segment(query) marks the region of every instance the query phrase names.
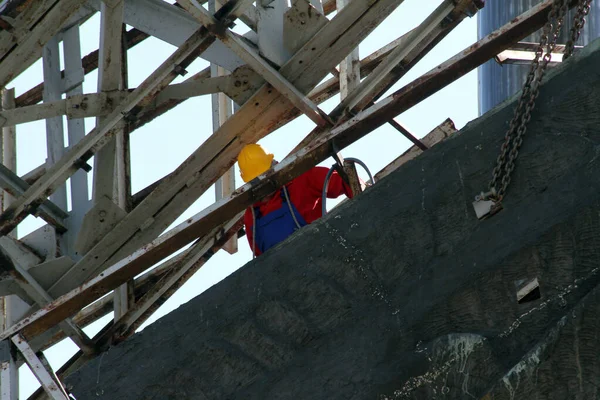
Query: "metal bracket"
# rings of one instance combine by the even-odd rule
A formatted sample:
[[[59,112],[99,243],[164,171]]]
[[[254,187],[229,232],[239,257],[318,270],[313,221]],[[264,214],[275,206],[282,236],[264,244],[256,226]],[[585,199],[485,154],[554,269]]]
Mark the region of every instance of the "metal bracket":
[[[137,115],[130,111],[131,112],[122,112],[123,118],[126,122],[132,123],[137,121],[138,118]]]
[[[332,139],[331,143],[332,153],[332,157],[335,161],[334,165],[335,169],[343,180],[343,181],[349,185],[350,185],[350,180],[345,170],[344,169],[343,160],[340,158],[339,153],[340,153],[339,149],[335,143]]]
[[[79,159],[74,162],[74,165],[80,169],[84,170],[86,172],[90,172],[92,169],[92,167],[82,159]]]
[[[30,346],[19,333],[11,338],[12,341],[21,353],[23,356],[27,364],[42,386],[50,399],[55,400],[69,400],[69,396],[59,380],[51,369],[48,364],[38,358]]]
[[[491,200],[492,196],[496,195],[495,189],[492,189],[490,192],[484,193],[483,192],[475,197],[475,201],[472,203],[476,214],[478,219],[482,220],[490,217],[494,215],[503,209],[502,203],[498,201]]]
[[[178,64],[174,66],[174,72],[175,72],[181,76],[185,76],[188,72],[187,70],[180,65]]]

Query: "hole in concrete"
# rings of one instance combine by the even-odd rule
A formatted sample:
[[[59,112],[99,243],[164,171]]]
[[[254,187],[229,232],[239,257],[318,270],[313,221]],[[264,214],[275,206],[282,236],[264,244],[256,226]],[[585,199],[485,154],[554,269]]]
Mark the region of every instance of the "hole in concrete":
[[[524,279],[517,281],[515,281],[516,295],[517,302],[520,304],[531,302],[537,300],[541,298],[541,293],[537,277],[532,279]]]

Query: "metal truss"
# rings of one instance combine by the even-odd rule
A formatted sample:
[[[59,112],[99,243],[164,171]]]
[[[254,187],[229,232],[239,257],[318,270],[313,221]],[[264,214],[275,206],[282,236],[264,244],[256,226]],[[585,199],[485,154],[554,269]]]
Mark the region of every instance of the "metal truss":
[[[6,0],[0,3],[0,88],[8,87],[13,79],[39,59],[43,60],[44,82],[17,97],[12,89],[2,91],[0,173],[0,263],[4,272],[0,277],[0,295],[12,297],[11,315],[2,317],[1,399],[16,400],[16,368],[25,361],[43,386],[32,398],[68,399],[60,379],[114,344],[127,338],[169,297],[220,249],[235,253],[242,226],[241,218],[244,208],[387,122],[392,124],[417,145],[381,172],[382,176],[454,131],[450,120],[420,142],[393,118],[509,48],[543,26],[553,1],[546,0],[472,46],[387,97],[380,97],[466,18],[474,15],[485,3],[478,0],[446,0],[416,28],[360,60],[357,47],[403,0],[328,0],[260,1],[254,6],[250,0],[210,1],[206,9],[198,0],[177,0],[176,5],[159,0]],[[194,96],[213,95],[213,134],[171,173],[136,194],[130,193],[129,136],[138,128]],[[242,146],[261,139],[303,114],[317,125],[284,161],[256,180],[236,190],[232,167]],[[16,174],[16,128],[19,124],[36,120],[46,120],[48,161],[21,177]],[[136,88],[128,87],[127,51],[152,36],[177,46],[177,50]],[[82,350],[56,374],[47,365],[41,351],[69,336]],[[79,26],[95,13],[101,12],[101,48],[83,57],[80,50]],[[217,202],[167,232],[163,233],[195,200],[216,184]],[[41,216],[48,225],[25,237],[17,239],[16,228],[27,215]],[[90,338],[80,329],[113,311],[115,317],[96,337]],[[198,56],[208,60],[212,66],[178,83],[173,83]],[[100,74],[97,93],[82,93],[84,76],[97,69]],[[320,103],[341,92],[341,103],[329,115],[319,108]],[[237,20],[247,24],[251,32],[242,36],[230,30]],[[96,116],[96,127],[86,134],[82,120]],[[87,173],[93,173],[93,198],[89,201]],[[70,177],[72,208],[68,212],[66,182]],[[60,70],[59,43],[64,45],[64,70]],[[63,143],[66,128],[70,145]],[[172,257],[174,253],[191,244],[188,249]],[[322,82],[330,72],[335,76]],[[134,27],[125,32],[125,23]],[[94,166],[87,164],[94,155]]]

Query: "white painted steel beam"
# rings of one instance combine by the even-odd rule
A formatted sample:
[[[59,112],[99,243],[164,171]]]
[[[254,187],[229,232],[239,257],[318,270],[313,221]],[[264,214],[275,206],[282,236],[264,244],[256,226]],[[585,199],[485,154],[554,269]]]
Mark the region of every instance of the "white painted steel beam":
[[[276,70],[263,59],[242,39],[228,30],[223,31],[225,32],[215,31],[216,35],[254,70],[258,73],[278,91],[283,95],[295,106],[299,109],[318,125],[325,126],[331,124],[325,113],[320,110],[313,102],[308,99]],[[194,0],[177,0],[183,7],[201,23],[206,26],[218,25],[218,21]]]
[[[60,232],[66,232],[68,229],[65,221],[70,215],[67,213],[51,201],[47,200],[40,205],[37,211],[33,214],[37,214]],[[17,197],[23,194],[28,189],[30,185],[20,178],[8,168],[2,164],[0,164],[0,186],[12,197]]]
[[[147,97],[152,97],[173,80],[181,65],[185,66],[193,60],[193,56],[208,46],[214,39],[208,35],[206,29],[201,28],[156,71],[149,77],[136,89],[128,97],[106,120],[102,125],[94,130],[70,150],[60,163],[48,169],[44,177],[40,178],[12,207],[3,214],[4,218],[3,228],[8,230],[24,216],[24,212],[29,204],[38,201],[59,182],[63,181],[72,174],[79,160],[101,147],[109,137],[109,133],[113,133],[122,118],[137,106]],[[98,271],[98,265],[94,268],[82,269],[79,262],[48,291],[51,296],[57,296],[68,290],[73,284],[77,284]],[[143,220],[137,225],[128,227],[133,233],[145,224],[148,220]],[[235,5],[227,9],[230,11],[241,9]],[[223,18],[229,18],[226,12]],[[106,250],[110,251],[110,247]]]
[[[126,0],[124,14],[124,22],[146,33],[175,46],[181,46],[201,25],[185,11],[162,0]],[[216,41],[200,55],[203,59],[217,64],[231,71],[245,63],[220,42]],[[92,0],[89,4],[100,11],[100,0]],[[247,8],[253,7],[248,3]]]
[[[258,19],[257,23],[258,47],[261,56],[278,66],[285,64],[293,54],[285,45],[284,41],[285,33],[284,29],[285,19],[284,15],[289,8],[289,0],[271,0],[268,5],[263,1],[257,1],[257,13]]]
[[[412,66],[426,54],[442,39],[464,19],[468,14],[463,11],[468,8],[477,8],[473,0],[458,0],[457,2],[446,0],[421,24],[397,40],[391,52],[386,57],[387,61],[382,61],[369,76],[362,81],[357,88],[338,104],[329,115],[338,124],[348,120],[351,116],[371,103],[382,94],[384,90],[392,85],[408,72],[408,68],[403,66]],[[320,136],[324,131],[322,127],[317,127],[294,148],[294,152],[307,145]],[[404,133],[413,143],[422,145],[411,135]],[[440,18],[444,15],[450,18]],[[349,104],[355,104],[351,108]],[[378,77],[373,76],[376,72]],[[452,11],[448,12],[451,7]]]
[[[61,75],[60,72],[59,45],[57,37],[50,39],[43,49],[42,58],[44,81],[44,85],[43,96],[44,102],[53,102],[61,99],[62,93]],[[64,140],[63,121],[61,117],[46,118],[46,129],[47,157],[46,162],[48,167],[53,165],[60,160],[64,152],[65,145]],[[62,184],[50,196],[51,201],[63,210],[67,211],[67,202],[66,185]]]
[[[135,304],[131,309],[107,334],[110,335],[119,335],[125,333],[138,321],[174,286],[191,270],[196,270],[201,266],[202,258],[215,246],[219,239],[227,238],[229,236],[237,237],[237,229],[231,230],[238,226],[243,214],[242,212],[231,220],[221,226],[216,227],[209,233],[190,247],[180,261],[162,278],[139,300]]]
[[[2,60],[11,49],[13,46],[21,44],[25,40],[31,29],[48,11],[57,4],[57,0],[41,0],[31,4],[18,14],[12,22],[11,20],[12,31],[4,30],[0,31],[0,60]]]
[[[359,49],[357,46],[340,64],[339,74],[340,86],[340,95],[342,100],[346,98],[360,83],[360,62]],[[357,1],[355,0],[336,0],[337,11],[341,10],[351,1]]]
[[[11,338],[12,341],[22,354],[27,364],[42,386],[49,397],[53,400],[69,400],[67,393],[53,373],[50,373],[47,368],[36,355],[29,345],[21,335],[16,335]]]
[[[19,379],[17,363],[11,351],[11,347],[12,343],[8,340],[4,340],[0,345],[0,400],[19,400]]]
[[[65,115],[70,127],[81,126],[77,129],[84,129],[83,118],[105,116],[111,113],[118,104],[129,95],[129,90],[114,91],[107,93],[81,93],[81,88],[78,87],[67,93],[67,97],[61,100],[0,111],[0,127],[11,127],[23,123]],[[166,87],[155,99],[154,106],[158,107],[163,103],[172,99],[184,99],[218,92],[233,93],[253,89],[248,84],[240,82],[241,74],[236,73],[231,75],[173,84]],[[71,144],[79,141],[84,135],[76,134],[69,140]],[[77,121],[77,125],[71,125],[71,121]]]
[[[124,0],[117,1],[102,1],[101,10],[100,44],[99,53],[98,92],[114,92],[122,89],[121,75],[122,71],[122,30],[124,6]],[[114,200],[115,196],[116,160],[116,138],[112,137],[98,152],[94,158],[95,167],[93,171],[94,175],[93,196],[94,204],[99,198],[106,197]],[[104,118],[100,116],[97,120],[97,126],[101,126]],[[116,132],[115,136],[122,132],[122,128]]]
[[[41,308],[52,302],[53,300],[37,281],[31,276],[31,274],[17,262],[13,262],[13,266],[15,270],[13,272],[16,281],[30,298],[32,298]],[[77,326],[70,319],[66,319],[59,324],[60,327],[85,354],[93,354],[93,343],[87,335]]]
[[[63,25],[77,12],[80,7],[87,0],[60,0],[49,10],[31,32],[24,33],[18,42],[16,47],[9,52],[4,58],[0,58],[0,87],[5,87],[9,82],[34,63],[40,56],[43,48],[50,40],[54,36],[58,33]]]
[[[80,231],[84,216],[90,206],[88,190],[88,176],[86,171],[79,169],[70,179],[71,209],[69,219],[67,220],[68,228],[65,253],[70,254],[68,255],[76,260],[78,256],[74,250],[74,245]],[[73,98],[74,95],[83,100],[83,89],[82,85],[85,74],[82,65],[80,34],[79,26],[76,25],[66,31],[63,36],[64,54],[64,70],[65,72],[64,81],[70,82],[69,86],[74,85],[66,93],[66,98]],[[67,125],[69,148],[73,146],[85,137],[85,122],[83,118],[67,118]],[[68,112],[68,106],[69,102],[65,101],[65,111]],[[106,106],[107,113],[109,112]]]
[[[7,169],[12,172],[16,171],[17,166],[16,161],[17,154],[16,151],[16,127],[12,126],[13,127],[5,127],[0,130],[2,134],[1,145],[0,160]],[[2,98],[0,113],[4,110],[11,110],[15,108],[15,90],[13,88],[0,91],[0,95]],[[0,211],[2,211],[8,207],[14,200],[14,196],[6,192],[2,193],[2,201],[0,205]],[[16,236],[17,233],[16,230],[12,233]]]
[[[233,101],[224,93],[215,93],[211,95],[212,111],[212,117],[213,133],[217,131],[233,113]],[[232,167],[215,183],[215,200],[217,201],[224,197],[229,196],[235,189],[235,168]],[[235,254],[238,249],[238,244],[237,237],[234,237],[225,244],[224,249],[231,254]],[[215,64],[211,64],[211,77],[225,77],[228,73],[224,68],[220,67]],[[221,3],[217,0],[209,0],[209,11],[214,14],[217,10],[221,8]]]
[[[442,4],[415,29],[410,33],[410,37],[405,41],[403,46],[398,47],[388,55],[384,61],[378,65],[376,69],[366,78],[345,98],[342,104],[350,110],[358,111],[369,103],[382,89],[379,85],[390,72],[424,39],[446,19],[455,8],[455,0],[445,0]]]

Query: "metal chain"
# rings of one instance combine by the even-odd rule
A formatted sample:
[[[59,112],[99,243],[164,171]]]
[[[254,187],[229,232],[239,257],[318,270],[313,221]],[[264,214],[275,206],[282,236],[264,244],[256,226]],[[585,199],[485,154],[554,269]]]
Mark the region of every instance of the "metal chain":
[[[584,27],[586,22],[585,18],[589,13],[591,6],[592,0],[583,0],[579,2],[576,13],[574,17],[574,21],[571,30],[571,35],[569,40],[566,45],[564,53],[563,60],[564,61],[572,55],[574,51],[575,45],[580,36],[581,32]]]
[[[539,45],[537,49],[518,104],[501,148],[501,152],[498,158],[489,187],[492,194],[489,198],[500,202],[511,180],[510,176],[514,168],[519,149],[523,141],[523,137],[526,131],[526,125],[530,121],[535,102],[539,94],[539,87],[547,66],[551,59],[551,54],[555,47],[563,23],[563,19],[568,10],[568,0],[555,0],[548,16],[548,20],[543,29]],[[551,33],[551,41],[548,40]],[[499,181],[501,186],[497,188]]]

